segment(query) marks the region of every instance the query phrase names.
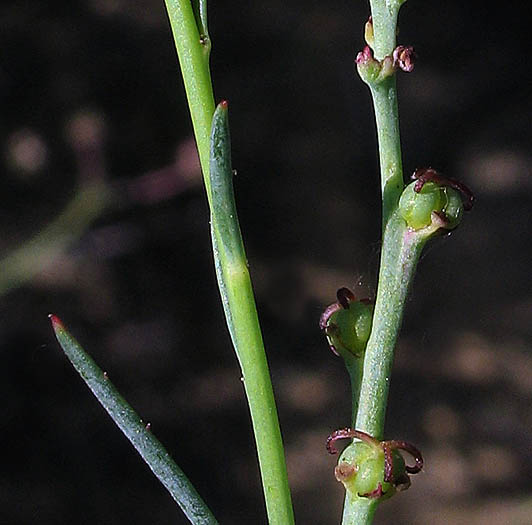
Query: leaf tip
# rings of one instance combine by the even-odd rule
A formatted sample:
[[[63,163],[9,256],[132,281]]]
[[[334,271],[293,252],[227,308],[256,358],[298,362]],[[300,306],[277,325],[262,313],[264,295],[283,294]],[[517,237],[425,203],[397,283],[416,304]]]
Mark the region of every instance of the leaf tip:
[[[59,331],[60,330],[65,330],[63,323],[59,317],[54,314],[49,314],[48,316],[51,322],[53,328],[55,332]]]
[[[219,106],[221,108],[224,110],[227,110],[228,108],[228,101],[224,99],[225,100],[220,101]]]

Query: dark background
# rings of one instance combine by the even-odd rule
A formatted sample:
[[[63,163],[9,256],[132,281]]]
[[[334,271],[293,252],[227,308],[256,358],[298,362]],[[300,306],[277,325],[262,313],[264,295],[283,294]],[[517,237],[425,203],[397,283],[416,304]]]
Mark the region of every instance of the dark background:
[[[252,435],[238,367],[225,327],[212,266],[207,213],[175,51],[162,0],[92,0],[67,2],[3,1],[0,8],[1,194],[0,253],[5,257],[51,221],[69,201],[81,179],[105,176],[119,196],[65,252],[48,259],[45,245],[29,257],[38,271],[29,282],[0,290],[0,390],[1,396],[0,523],[159,524],[186,523],[185,518],[75,374],[54,339],[46,314],[57,313],[167,446],[223,524],[265,523]],[[415,45],[419,59],[414,73],[398,77],[405,174],[428,164],[468,184],[478,197],[474,209],[453,235],[433,241],[423,256],[406,311],[391,387],[386,436],[415,442],[425,454],[426,466],[409,491],[381,505],[377,524],[526,524],[532,513],[532,288],[530,284],[532,185],[530,165],[530,27],[523,1],[408,1],[401,10],[399,43]],[[325,453],[324,440],[332,430],[350,424],[348,377],[318,331],[318,317],[340,286],[350,286],[361,296],[374,294],[379,250],[380,211],[375,133],[369,93],[355,73],[353,60],[363,44],[362,30],[369,8],[366,1],[271,0],[259,3],[212,1],[209,10],[215,96],[229,99],[237,200],[282,424],[297,520],[300,524],[339,524],[343,491],[332,475],[336,460]]]

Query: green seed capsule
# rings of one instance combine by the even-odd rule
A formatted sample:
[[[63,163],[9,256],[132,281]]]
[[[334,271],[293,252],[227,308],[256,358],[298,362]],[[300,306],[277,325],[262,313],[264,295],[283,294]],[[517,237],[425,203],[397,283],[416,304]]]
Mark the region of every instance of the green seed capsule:
[[[459,223],[463,214],[463,204],[461,194],[451,187],[445,186],[429,181],[424,184],[419,192],[415,191],[416,182],[409,184],[404,190],[399,201],[399,210],[401,215],[411,229],[419,230],[433,225],[433,212],[435,212],[443,218],[445,222],[444,229],[454,229]]]
[[[431,213],[435,211],[440,213],[445,203],[443,188],[432,182],[426,182],[418,194],[414,189],[415,183],[409,184],[402,193],[399,203],[399,208],[401,215],[408,225],[415,230],[421,229],[430,225],[432,221]]]
[[[401,455],[396,450],[392,451],[393,459],[393,479],[389,481],[384,481],[385,469],[385,459],[383,450],[363,442],[356,442],[347,447],[342,454],[335,472],[337,479],[343,483],[346,490],[357,496],[374,498],[378,499],[391,497],[396,492],[395,481],[405,474],[405,464]]]
[[[370,334],[373,314],[373,306],[359,301],[350,302],[348,309],[340,309],[332,314],[327,322],[326,332],[330,345],[334,347],[338,352],[347,351],[357,356],[361,355],[365,350],[368,339]]]
[[[462,198],[459,192],[454,189],[449,187],[443,188],[445,196],[445,203],[443,210],[448,221],[447,229],[454,229],[461,221],[463,215],[464,209]]]

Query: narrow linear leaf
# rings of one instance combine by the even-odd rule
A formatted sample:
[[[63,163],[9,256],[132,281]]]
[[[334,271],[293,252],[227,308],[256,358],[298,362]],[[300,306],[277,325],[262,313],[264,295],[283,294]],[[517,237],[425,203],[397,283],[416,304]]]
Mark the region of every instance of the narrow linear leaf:
[[[212,195],[212,223],[220,243],[219,249],[223,249],[223,255],[227,257],[230,263],[246,262],[246,258],[237,213],[233,184],[233,173],[231,165],[231,155],[230,136],[228,120],[228,105],[226,101],[222,101],[218,106],[213,116],[211,144],[211,167],[210,171]]]
[[[163,446],[147,427],[138,415],[116,389],[107,376],[69,333],[56,315],[49,315],[52,326],[59,343],[68,358],[87,385],[120,429],[129,440],[156,476],[167,489],[173,498],[181,508],[191,523],[198,525],[213,525],[218,523],[207,506],[184,473],[173,460]]]
[[[233,188],[233,177],[228,119],[228,104],[224,101],[219,104],[213,115],[210,152],[211,228],[215,265],[220,291],[230,335],[240,364],[254,431],[268,517],[269,525],[292,525],[294,521],[283,446],[273,391],[256,308],[254,296],[237,214]]]

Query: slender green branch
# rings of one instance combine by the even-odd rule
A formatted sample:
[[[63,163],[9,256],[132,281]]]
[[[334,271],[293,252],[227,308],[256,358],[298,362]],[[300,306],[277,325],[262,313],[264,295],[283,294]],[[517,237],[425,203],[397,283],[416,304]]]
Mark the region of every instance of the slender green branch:
[[[355,427],[381,440],[383,435],[389,385],[395,345],[402,318],[406,297],[424,241],[420,241],[421,237],[408,231],[405,223],[396,210],[399,198],[404,186],[402,168],[395,74],[378,82],[370,83],[376,119],[380,163],[383,210],[383,239],[379,277],[372,329],[366,350]],[[395,47],[397,17],[402,0],[370,0],[373,26],[373,47],[376,59],[381,60],[392,54]],[[347,494],[344,506],[343,525],[360,525],[371,524],[377,505],[376,501]]]
[[[210,171],[212,194],[211,229],[217,274],[222,301],[232,341],[241,367],[243,380],[251,415],[256,443],[269,522],[273,525],[291,525],[294,520],[282,441],[274,396],[265,352],[245,253],[238,221],[233,189],[228,120],[227,115],[227,103],[223,102],[218,106],[213,119],[211,162]]]
[[[352,421],[351,426],[355,428],[358,409],[358,404],[363,373],[364,363],[363,358],[344,353],[343,357],[350,378],[352,401]]]
[[[167,11],[171,25],[184,83],[193,126],[206,188],[209,201],[211,196],[210,188],[209,169],[210,137],[212,117],[215,107],[209,67],[209,57],[211,44],[207,29],[206,0],[165,0]]]
[[[116,389],[107,376],[64,327],[61,321],[55,315],[50,316],[54,331],[59,343],[69,360],[101,404],[157,477],[170,493],[173,499],[177,502],[191,523],[198,525],[214,525],[218,523],[187,477],[170,456],[163,446],[151,432],[149,428]]]
[[[369,83],[374,103],[381,170],[381,184],[383,204],[383,241],[378,286],[371,333],[367,344],[357,419],[357,428],[381,439],[383,430],[390,370],[393,359],[393,351],[401,321],[405,298],[418,256],[417,236],[409,236],[405,222],[396,211],[399,198],[404,186],[403,180],[395,76],[394,74],[382,80]],[[390,0],[371,0],[373,31],[375,53],[390,55],[395,44],[397,13],[402,2]]]
[[[383,234],[385,233],[386,225],[393,211],[397,206],[398,201],[404,186],[403,178],[398,110],[395,74],[383,81],[370,86],[374,105],[378,140],[381,177]]]
[[[401,324],[407,292],[415,274],[415,270],[422,248],[427,238],[408,229],[403,219],[396,212],[388,223],[384,236],[378,287],[372,329],[365,356],[363,378],[360,391],[359,406],[356,421],[356,428],[368,433],[378,439],[383,439],[384,425],[389,385],[395,345]]]
[[[181,67],[208,197],[211,208],[212,235],[215,264],[228,325],[241,367],[253,424],[262,477],[268,515],[271,524],[293,524],[293,514],[287,479],[285,460],[275,403],[246,260],[237,219],[231,180],[229,135],[227,129],[227,111],[225,106],[219,111],[219,124],[214,128],[213,155],[209,165],[212,116],[214,112],[214,103],[209,68],[209,55],[211,44],[207,29],[206,1],[200,0],[165,0]],[[211,167],[217,171],[212,179],[217,191],[211,191],[211,178],[209,174]]]
[[[403,188],[403,179],[396,85],[395,75],[392,75],[381,82],[370,85],[374,106],[378,136],[382,194],[383,200],[383,231],[390,215],[396,205]],[[374,55],[377,60],[381,60],[387,56],[391,56],[396,44],[396,33],[398,13],[403,0],[370,0],[373,30],[373,44]]]
[[[403,219],[396,212],[389,220],[385,234],[386,241],[383,245],[380,274],[372,330],[367,346],[355,428],[382,440],[383,435],[388,393],[395,346],[401,323],[407,293],[414,276],[416,266],[427,236],[408,229]],[[366,498],[360,498],[347,494],[344,509],[343,525],[362,525],[372,523],[377,501]]]
[[[342,525],[371,525],[378,505],[378,501],[373,499],[356,497],[351,492],[346,492],[342,522]]]
[[[381,60],[387,55],[391,55],[395,47],[396,41],[396,36],[397,20],[400,7],[407,0],[370,0],[371,13],[373,26],[374,40],[373,47],[376,59]]]

